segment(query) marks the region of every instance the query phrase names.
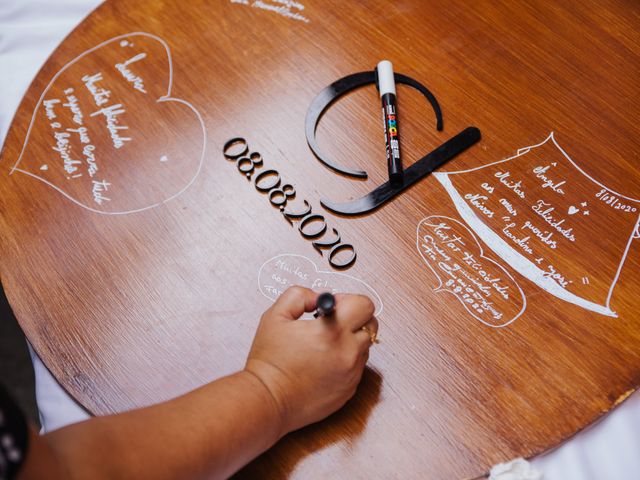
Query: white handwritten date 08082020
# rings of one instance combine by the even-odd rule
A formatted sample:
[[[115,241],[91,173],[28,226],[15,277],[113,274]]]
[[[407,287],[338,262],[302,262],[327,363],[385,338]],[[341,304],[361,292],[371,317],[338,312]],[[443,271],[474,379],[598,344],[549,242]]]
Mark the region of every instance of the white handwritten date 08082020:
[[[345,269],[353,265],[357,256],[355,249],[351,244],[343,243],[340,234],[335,228],[331,228],[333,235],[331,239],[323,238],[328,228],[325,216],[312,213],[312,208],[308,201],[304,200],[305,209],[303,211],[295,212],[285,208],[288,201],[296,196],[296,189],[290,184],[281,185],[282,181],[279,172],[273,169],[263,170],[254,177],[255,170],[263,168],[263,160],[261,155],[258,151],[251,152],[245,138],[235,137],[227,141],[223,148],[224,157],[228,160],[234,162],[239,172],[245,175],[248,180],[253,179],[253,184],[257,191],[267,195],[272,206],[278,208],[286,220],[292,225],[298,221],[298,231],[305,238],[312,241],[312,246],[324,257],[324,250],[328,250],[328,261],[331,266],[337,269]]]

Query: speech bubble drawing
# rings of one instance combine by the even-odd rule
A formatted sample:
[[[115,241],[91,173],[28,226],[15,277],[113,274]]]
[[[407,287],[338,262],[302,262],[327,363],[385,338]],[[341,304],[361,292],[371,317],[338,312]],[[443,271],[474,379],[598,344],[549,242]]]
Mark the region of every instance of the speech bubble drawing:
[[[172,97],[173,67],[170,49],[163,39],[145,32],[133,32],[112,38],[84,52],[63,66],[50,81],[36,104],[20,155],[10,173],[19,172],[37,179],[56,190],[73,202],[90,211],[103,214],[124,214],[142,211],[158,206],[180,195],[194,182],[201,170],[205,154],[206,130],[201,114],[186,100]]]
[[[416,247],[424,261],[437,278],[438,284],[433,290],[437,292],[448,292],[456,297],[473,317],[489,327],[500,328],[513,323],[526,310],[526,296],[513,277],[499,264],[483,255],[483,249],[472,231],[459,221],[445,216],[431,216],[422,220],[417,227]]]
[[[318,270],[317,265],[311,260],[301,255],[293,254],[280,254],[266,261],[260,268],[258,274],[258,285],[261,293],[274,302],[288,287],[297,285],[324,292],[361,294],[370,297],[374,303],[376,317],[383,311],[383,303],[381,298],[375,290],[362,280],[343,273]]]

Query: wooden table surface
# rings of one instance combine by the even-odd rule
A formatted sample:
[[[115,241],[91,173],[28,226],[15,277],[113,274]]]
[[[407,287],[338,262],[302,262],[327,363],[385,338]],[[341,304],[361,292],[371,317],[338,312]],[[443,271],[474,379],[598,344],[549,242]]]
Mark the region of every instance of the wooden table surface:
[[[17,112],[0,159],[1,278],[17,318],[39,355],[64,387],[95,415],[116,412],[165,400],[242,367],[260,315],[288,284],[369,294],[376,303],[381,336],[356,397],[329,419],[290,435],[240,473],[248,478],[474,478],[499,461],[538,454],[565,440],[625,399],[640,384],[640,265],[638,253],[640,190],[638,117],[640,9],[636,2],[429,2],[425,1],[211,1],[106,1],[63,42],[36,77]],[[326,112],[316,134],[323,151],[338,164],[368,171],[368,180],[355,180],[326,168],[312,155],[305,137],[305,114],[314,97],[328,85],[349,74],[370,70],[383,58],[393,61],[395,70],[426,85],[439,100],[444,116],[444,131],[437,132],[432,107],[415,89],[398,86],[401,143],[405,168],[470,125],[481,129],[482,140],[374,212],[356,216],[337,215],[322,208],[319,200],[348,201],[364,195],[387,179],[378,94],[371,84],[344,96]],[[248,160],[232,160],[246,146]],[[291,215],[309,209],[313,218]],[[347,269],[335,268],[356,255]],[[243,138],[225,151],[227,140]]]

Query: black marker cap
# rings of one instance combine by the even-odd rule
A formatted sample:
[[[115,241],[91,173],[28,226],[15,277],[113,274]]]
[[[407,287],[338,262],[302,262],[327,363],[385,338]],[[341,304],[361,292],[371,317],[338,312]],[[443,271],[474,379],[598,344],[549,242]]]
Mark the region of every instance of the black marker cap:
[[[334,295],[328,292],[326,292],[319,295],[316,302],[316,316],[328,316],[333,314],[335,307],[336,301]]]

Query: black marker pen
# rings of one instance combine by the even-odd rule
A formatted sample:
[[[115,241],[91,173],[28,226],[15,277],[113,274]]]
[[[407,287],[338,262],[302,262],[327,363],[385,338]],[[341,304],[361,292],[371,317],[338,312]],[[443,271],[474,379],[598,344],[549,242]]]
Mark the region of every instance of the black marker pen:
[[[382,113],[385,133],[386,153],[390,183],[402,183],[403,175],[403,170],[400,155],[399,135],[398,126],[397,115],[396,92],[392,62],[383,59],[377,66],[377,72],[379,91],[382,104]]]
[[[324,317],[332,315],[334,311],[336,302],[334,295],[328,292],[326,292],[319,295],[316,301],[316,312],[314,313],[314,317],[324,316]]]

